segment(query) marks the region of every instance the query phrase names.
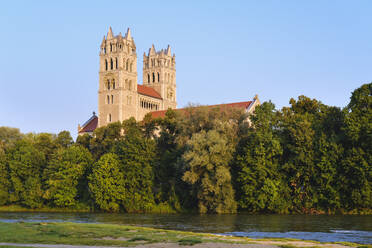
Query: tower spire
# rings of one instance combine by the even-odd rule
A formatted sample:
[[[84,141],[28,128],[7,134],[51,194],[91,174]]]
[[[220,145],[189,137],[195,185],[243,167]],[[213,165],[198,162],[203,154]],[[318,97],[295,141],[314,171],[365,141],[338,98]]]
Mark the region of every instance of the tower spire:
[[[110,25],[109,30],[107,35],[107,39],[112,39],[113,38],[113,34],[111,26]]]
[[[171,56],[171,49],[169,44],[166,51],[166,54],[169,56]]]
[[[103,38],[101,45],[102,47],[104,45],[106,41],[106,37],[104,35]]]
[[[127,32],[125,36],[127,40],[131,40],[132,39],[131,35],[131,31],[129,27],[127,30]]]
[[[156,51],[153,43],[152,46],[149,51],[149,55],[152,55],[156,53]]]

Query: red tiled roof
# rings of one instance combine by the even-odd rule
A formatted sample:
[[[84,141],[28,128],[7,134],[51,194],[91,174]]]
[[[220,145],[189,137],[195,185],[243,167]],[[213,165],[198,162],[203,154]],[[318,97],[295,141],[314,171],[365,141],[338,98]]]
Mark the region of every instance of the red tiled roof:
[[[94,115],[95,116],[93,116],[85,123],[84,124],[79,131],[79,133],[92,132],[97,128],[98,122],[98,117]]]
[[[153,89],[153,88],[138,84],[137,87],[137,89],[138,93],[144,95],[160,99],[162,99],[162,98],[158,92]]]
[[[204,107],[212,108],[216,107],[225,108],[242,108],[246,109],[251,105],[252,101],[248,101],[244,102],[240,102],[223,104],[213,105],[208,105]],[[166,114],[167,110],[162,110],[158,111],[150,112],[153,118],[157,118],[161,117],[161,118],[165,117],[165,112]],[[181,108],[179,109],[173,109],[176,111],[182,111],[182,112],[186,110],[186,108]],[[203,107],[202,105],[201,107]]]

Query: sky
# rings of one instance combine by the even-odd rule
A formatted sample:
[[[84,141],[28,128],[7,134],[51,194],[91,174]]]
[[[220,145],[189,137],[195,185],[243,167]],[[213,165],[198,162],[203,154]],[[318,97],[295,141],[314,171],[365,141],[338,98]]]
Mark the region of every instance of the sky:
[[[251,100],[257,93],[261,102],[271,100],[278,109],[289,105],[289,99],[304,95],[319,100],[325,104],[341,107],[347,106],[352,90],[372,81],[372,1],[367,0],[345,1],[325,1],[321,0],[303,1],[292,0],[238,1],[201,0],[177,1],[22,1],[3,1],[0,10],[0,48],[0,126],[18,127],[23,132],[44,132],[57,133],[66,129],[76,138],[78,124],[83,124],[97,108],[98,73],[99,65],[99,45],[111,25],[114,34],[125,33],[129,26],[137,48],[138,80],[142,84],[142,55],[154,44],[156,49],[166,48],[169,44],[176,55],[177,99],[179,108],[191,103],[207,105]]]

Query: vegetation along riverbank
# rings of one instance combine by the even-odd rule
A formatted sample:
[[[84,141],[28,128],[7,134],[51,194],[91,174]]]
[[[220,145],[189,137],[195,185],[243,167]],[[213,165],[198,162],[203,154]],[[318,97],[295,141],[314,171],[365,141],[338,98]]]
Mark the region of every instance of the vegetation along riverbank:
[[[203,247],[251,247],[252,244],[256,244],[263,248],[274,247],[333,247],[337,248],[350,247],[372,247],[371,245],[361,245],[353,243],[322,243],[314,241],[305,241],[290,239],[252,239],[240,237],[232,237],[210,234],[177,231],[157,229],[141,227],[107,224],[88,224],[66,223],[0,223],[0,245],[21,244],[63,244],[76,245],[99,246],[126,246],[157,247],[176,247],[185,245],[188,246],[193,245]]]
[[[0,127],[0,207],[2,211],[18,211],[23,208],[45,211],[93,211],[143,213],[164,213],[187,212],[212,213],[235,213],[239,211],[253,213],[277,213],[330,214],[344,213],[371,214],[372,199],[372,83],[362,85],[352,93],[349,104],[344,108],[328,106],[317,100],[303,96],[289,100],[290,106],[277,110],[272,102],[263,102],[250,116],[238,109],[209,108],[190,106],[182,114],[169,110],[164,118],[153,119],[149,115],[141,123],[131,119],[96,129],[93,135],[80,135],[75,142],[68,131],[63,131],[58,134],[40,133],[23,134],[16,128]]]

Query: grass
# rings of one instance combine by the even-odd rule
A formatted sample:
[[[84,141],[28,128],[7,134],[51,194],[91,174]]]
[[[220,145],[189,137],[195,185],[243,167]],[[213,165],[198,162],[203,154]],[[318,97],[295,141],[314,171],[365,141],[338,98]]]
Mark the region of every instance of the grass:
[[[0,243],[40,244],[60,244],[81,245],[104,246],[134,246],[140,244],[165,243],[171,243],[190,246],[201,243],[235,243],[246,244],[259,243],[263,244],[268,241],[276,241],[278,246],[285,248],[293,248],[293,241],[299,242],[298,240],[274,239],[255,240],[243,237],[232,237],[217,235],[178,231],[157,229],[151,228],[111,224],[93,224],[71,223],[0,223]],[[322,247],[323,243],[313,241],[315,247]],[[358,244],[348,243],[348,247],[357,247],[362,245]],[[370,245],[359,248],[372,248]],[[0,248],[5,248],[5,246],[0,246]]]
[[[28,246],[14,246],[4,245],[0,245],[0,248],[36,248],[38,247]]]
[[[202,243],[202,240],[194,238],[184,238],[186,239],[182,239],[178,241],[179,246],[180,245],[191,246],[197,244]]]
[[[222,240],[217,236],[187,232],[165,230],[142,227],[129,226],[109,224],[92,224],[70,223],[0,223],[0,242],[7,243],[16,243],[29,244],[33,243],[40,244],[60,244],[83,245],[110,246],[132,246],[141,241],[141,243],[177,243],[181,240],[186,239],[194,240],[196,242],[204,240],[208,240],[208,242],[229,242]],[[185,241],[181,241],[183,244]]]
[[[90,208],[85,206],[77,209],[67,208],[55,208],[45,207],[33,209],[28,208],[17,205],[10,205],[6,206],[0,206],[0,212],[65,212],[63,213],[70,212],[94,212]]]

